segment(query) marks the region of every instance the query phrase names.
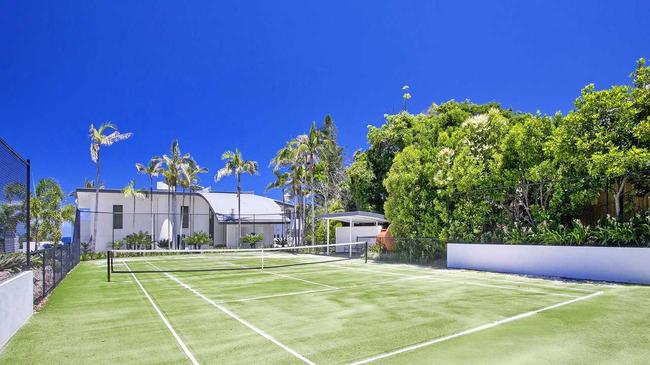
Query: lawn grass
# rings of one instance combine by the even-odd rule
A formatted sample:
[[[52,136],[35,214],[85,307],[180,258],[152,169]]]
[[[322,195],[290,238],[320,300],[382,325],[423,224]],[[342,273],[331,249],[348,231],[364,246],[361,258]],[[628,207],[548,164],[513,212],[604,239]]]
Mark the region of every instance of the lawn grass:
[[[578,301],[476,332],[373,361],[377,364],[468,364],[647,363],[650,355],[650,287],[557,281],[489,273],[428,269],[414,266],[347,261],[316,265],[260,270],[207,272],[137,273],[136,277],[200,364],[226,363],[305,364],[291,350],[315,364],[346,364],[465,331],[476,327],[568,301]],[[0,354],[0,364],[168,364],[191,363],[130,274],[115,274],[111,283],[106,283],[104,262],[86,262],[79,265],[53,293],[47,305],[10,342]],[[148,262],[140,262],[138,268],[152,267]],[[181,265],[191,266],[191,259]],[[153,266],[166,262],[152,261]]]

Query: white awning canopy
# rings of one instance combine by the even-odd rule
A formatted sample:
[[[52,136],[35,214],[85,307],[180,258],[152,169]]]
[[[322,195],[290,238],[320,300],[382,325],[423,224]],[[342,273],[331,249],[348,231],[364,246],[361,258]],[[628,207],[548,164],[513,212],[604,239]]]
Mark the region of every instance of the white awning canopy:
[[[339,221],[347,223],[351,223],[350,222],[358,224],[367,223],[372,223],[379,224],[388,222],[382,214],[370,212],[362,211],[352,211],[350,212],[345,212],[331,213],[325,214],[320,216],[321,219],[326,219]]]

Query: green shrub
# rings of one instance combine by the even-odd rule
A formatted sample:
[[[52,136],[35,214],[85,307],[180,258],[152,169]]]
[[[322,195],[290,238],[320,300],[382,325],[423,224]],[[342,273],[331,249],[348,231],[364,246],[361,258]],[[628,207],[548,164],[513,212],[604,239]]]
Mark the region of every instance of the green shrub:
[[[257,234],[253,233],[242,237],[241,241],[250,245],[251,248],[254,248],[257,243],[261,241],[263,241],[264,237],[262,234]]]
[[[126,243],[127,249],[148,249],[152,247],[153,243],[152,239],[148,232],[142,231],[138,231],[140,232],[130,234],[125,237],[124,242]]]
[[[207,233],[202,231],[198,231],[186,237],[184,241],[187,245],[195,248],[199,248],[204,245],[210,245],[213,243],[212,240]]]
[[[171,247],[172,245],[172,241],[169,239],[161,239],[157,241],[157,246],[162,249],[167,249]]]

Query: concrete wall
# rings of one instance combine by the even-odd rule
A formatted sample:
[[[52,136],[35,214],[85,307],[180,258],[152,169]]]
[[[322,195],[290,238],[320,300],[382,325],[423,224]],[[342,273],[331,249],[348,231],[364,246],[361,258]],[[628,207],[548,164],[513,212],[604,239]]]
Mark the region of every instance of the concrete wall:
[[[561,246],[512,245],[476,244],[458,244],[450,243],[447,247],[447,267],[452,268],[535,275],[581,279],[646,284],[650,284],[650,248],[590,247]]]
[[[0,350],[9,340],[29,319],[33,313],[33,275],[31,271],[26,271],[0,283]]]

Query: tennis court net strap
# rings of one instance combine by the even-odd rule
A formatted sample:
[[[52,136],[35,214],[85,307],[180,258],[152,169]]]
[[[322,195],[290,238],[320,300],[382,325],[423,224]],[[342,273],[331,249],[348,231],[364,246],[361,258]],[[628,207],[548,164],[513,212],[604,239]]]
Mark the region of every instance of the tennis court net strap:
[[[167,272],[186,272],[244,270],[319,264],[344,260],[362,260],[367,261],[368,242],[352,242],[326,245],[274,247],[270,248],[187,250],[113,250],[108,252],[109,273],[140,273]]]

